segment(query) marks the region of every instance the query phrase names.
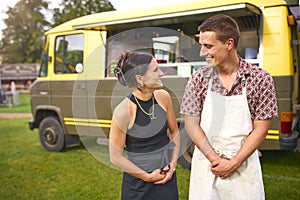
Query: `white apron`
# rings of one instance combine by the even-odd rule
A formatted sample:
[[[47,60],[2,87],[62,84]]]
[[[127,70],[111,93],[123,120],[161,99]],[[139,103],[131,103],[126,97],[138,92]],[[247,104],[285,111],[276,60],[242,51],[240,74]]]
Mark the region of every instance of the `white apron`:
[[[242,95],[230,96],[223,96],[215,92],[211,92],[212,83],[212,79],[210,79],[206,97],[203,108],[200,125],[206,134],[210,143],[218,154],[230,159],[236,154],[244,140],[253,129],[252,122],[247,100],[246,91],[246,87],[243,87]],[[206,200],[216,200],[220,199],[237,200],[260,200],[265,199],[260,162],[259,161],[258,152],[256,151],[246,160],[243,163],[232,176],[225,179],[215,176],[210,170],[210,163],[198,148],[195,148],[192,160],[189,194],[189,200],[197,200],[201,199]]]

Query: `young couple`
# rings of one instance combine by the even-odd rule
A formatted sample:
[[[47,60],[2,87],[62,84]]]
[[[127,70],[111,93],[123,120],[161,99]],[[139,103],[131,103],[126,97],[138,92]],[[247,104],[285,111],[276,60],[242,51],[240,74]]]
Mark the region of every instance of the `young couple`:
[[[277,111],[276,96],[272,77],[264,70],[247,62],[237,54],[240,34],[236,21],[229,16],[220,14],[210,17],[199,26],[200,37],[199,42],[201,46],[200,55],[206,58],[207,66],[200,68],[189,78],[183,97],[181,108],[181,112],[184,116],[186,130],[196,146],[193,156],[190,180],[189,199],[212,199],[265,199],[261,170],[257,150],[257,149],[264,140],[273,117],[277,117]],[[115,109],[112,120],[109,142],[110,158],[112,163],[124,171],[122,185],[121,199],[155,200],[166,199],[174,200],[178,199],[178,191],[175,171],[180,144],[180,139],[178,127],[169,94],[164,89],[161,80],[163,73],[159,68],[155,58],[151,54],[134,52],[125,52],[120,58],[114,72],[121,84],[134,89]]]

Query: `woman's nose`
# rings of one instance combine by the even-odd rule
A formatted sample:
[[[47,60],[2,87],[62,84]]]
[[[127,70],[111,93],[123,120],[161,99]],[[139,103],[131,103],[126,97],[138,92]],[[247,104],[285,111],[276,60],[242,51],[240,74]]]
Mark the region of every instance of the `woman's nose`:
[[[164,76],[164,74],[162,70],[160,68],[159,71],[159,75],[160,77]]]

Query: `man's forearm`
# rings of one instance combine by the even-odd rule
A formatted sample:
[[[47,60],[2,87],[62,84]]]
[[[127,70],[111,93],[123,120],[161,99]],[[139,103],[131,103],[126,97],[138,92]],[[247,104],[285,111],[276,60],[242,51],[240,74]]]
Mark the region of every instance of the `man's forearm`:
[[[185,128],[189,136],[197,147],[207,158],[211,163],[214,160],[219,158],[219,157],[210,144],[206,136],[206,135],[199,125],[200,123],[200,119],[196,117],[186,116],[185,117]]]
[[[246,139],[241,148],[233,159],[234,161],[238,163],[238,166],[240,166],[255,150],[259,148],[259,147],[265,139],[266,136],[271,123],[271,119],[267,119],[269,120],[264,120],[254,121],[253,126],[253,130]]]

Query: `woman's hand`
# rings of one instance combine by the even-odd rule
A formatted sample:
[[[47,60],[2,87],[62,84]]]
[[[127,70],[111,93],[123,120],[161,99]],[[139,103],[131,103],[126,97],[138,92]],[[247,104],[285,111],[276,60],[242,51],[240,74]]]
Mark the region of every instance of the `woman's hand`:
[[[164,170],[160,170],[160,173],[166,176],[165,177],[165,178],[159,181],[154,182],[154,184],[164,184],[172,178],[173,174],[175,171],[175,167],[173,167],[167,166],[162,169]]]
[[[154,170],[154,171],[150,173],[149,172],[147,178],[143,181],[148,182],[159,182],[165,179],[166,175],[167,174],[162,174],[160,169],[158,169]]]

